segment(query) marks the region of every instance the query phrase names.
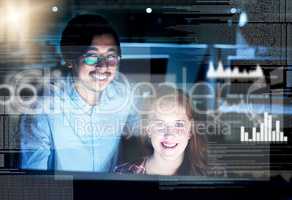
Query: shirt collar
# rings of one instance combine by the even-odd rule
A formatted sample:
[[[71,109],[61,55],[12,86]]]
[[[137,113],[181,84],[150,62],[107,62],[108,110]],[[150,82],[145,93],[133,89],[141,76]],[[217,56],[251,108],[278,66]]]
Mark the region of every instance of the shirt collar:
[[[75,87],[75,84],[73,76],[70,73],[67,78],[67,86],[66,90],[68,93],[69,98],[71,99],[75,106],[76,106],[82,109],[89,110],[93,107],[92,106],[85,102],[85,100],[80,96]]]

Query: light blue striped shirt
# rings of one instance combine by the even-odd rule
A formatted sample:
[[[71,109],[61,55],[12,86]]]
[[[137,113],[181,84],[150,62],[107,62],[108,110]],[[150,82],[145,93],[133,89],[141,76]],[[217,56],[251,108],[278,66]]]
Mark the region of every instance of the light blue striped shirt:
[[[77,92],[74,86],[74,81],[71,75],[66,76],[63,80],[56,81],[45,94],[48,94],[39,99],[34,107],[33,114],[27,114],[22,115],[20,123],[21,145],[22,152],[21,165],[23,169],[51,170],[74,171],[110,172],[116,164],[120,140],[126,125],[129,129],[138,128],[140,118],[134,106],[134,96],[131,85],[122,80],[122,74],[118,73],[113,81],[102,91],[99,103],[95,106],[91,106],[84,101]]]

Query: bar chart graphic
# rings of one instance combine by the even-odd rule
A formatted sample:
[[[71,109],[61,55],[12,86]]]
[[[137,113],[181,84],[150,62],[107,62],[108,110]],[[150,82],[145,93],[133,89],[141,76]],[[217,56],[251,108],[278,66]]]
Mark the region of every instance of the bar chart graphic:
[[[275,125],[273,130],[273,126],[272,115],[269,115],[266,111],[264,114],[264,122],[260,123],[259,131],[258,132],[256,127],[252,127],[252,134],[250,139],[249,135],[250,134],[246,131],[244,126],[241,126],[240,131],[240,141],[243,142],[275,142],[280,143],[287,142],[288,140],[287,136],[284,136],[284,132],[280,130],[280,121],[276,119]]]

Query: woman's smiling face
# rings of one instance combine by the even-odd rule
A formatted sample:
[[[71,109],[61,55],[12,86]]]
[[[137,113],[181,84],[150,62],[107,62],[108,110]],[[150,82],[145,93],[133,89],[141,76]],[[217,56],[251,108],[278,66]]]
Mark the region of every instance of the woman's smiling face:
[[[190,132],[191,126],[191,122],[187,115],[184,107],[180,105],[176,102],[167,101],[162,104],[158,105],[157,102],[153,107],[154,114],[151,117],[150,122],[147,128],[147,131],[154,149],[154,153],[160,156],[161,158],[169,160],[174,160],[180,158],[184,155],[184,152],[191,136]]]

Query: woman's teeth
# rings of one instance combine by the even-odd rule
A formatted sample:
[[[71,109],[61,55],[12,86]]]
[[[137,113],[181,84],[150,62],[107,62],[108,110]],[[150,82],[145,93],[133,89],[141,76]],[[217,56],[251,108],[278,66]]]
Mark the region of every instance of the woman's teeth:
[[[173,144],[161,142],[161,145],[165,148],[170,149],[174,148],[179,144],[177,143],[171,143]]]
[[[93,74],[92,77],[97,80],[102,81],[107,79],[107,75],[99,74]]]

